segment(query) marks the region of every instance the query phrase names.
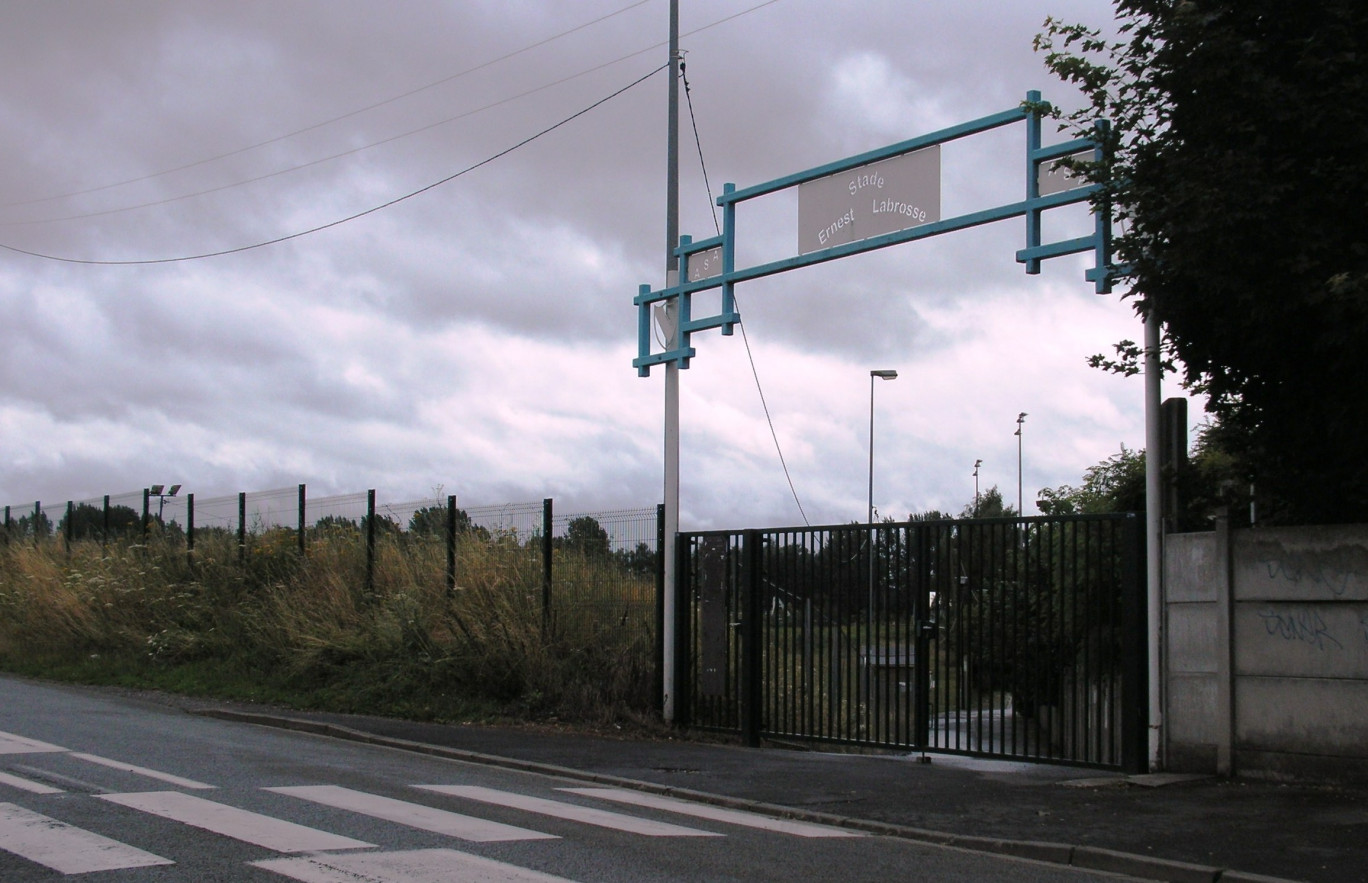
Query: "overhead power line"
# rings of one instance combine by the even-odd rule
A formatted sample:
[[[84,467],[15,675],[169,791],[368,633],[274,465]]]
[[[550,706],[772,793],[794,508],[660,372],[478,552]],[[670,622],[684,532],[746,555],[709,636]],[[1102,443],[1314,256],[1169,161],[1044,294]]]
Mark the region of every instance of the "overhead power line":
[[[516,50],[465,69],[433,82],[287,133],[199,160],[156,172],[82,190],[18,202],[0,203],[0,207],[13,207],[38,204],[95,193],[168,175],[246,153],[302,135],[422,93],[528,52],[622,14],[651,1],[638,0],[625,7]],[[396,137],[405,137],[412,132]]]
[[[166,198],[114,208],[55,217],[16,221],[0,221],[0,227],[28,226],[101,217],[139,209],[154,207],[232,189],[316,166],[395,142],[512,102],[658,49],[664,43],[658,43],[539,86],[462,113],[369,143],[284,168],[218,186]],[[629,6],[523,48],[475,66],[430,84],[291,132],[247,146],[162,171],[78,191],[30,200],[0,204],[0,208],[28,206],[99,192],[168,175],[239,155],[307,133],[411,96],[496,64],[628,11],[650,0],[641,0]],[[693,36],[780,1],[766,1],[688,32],[682,36]]]
[[[659,66],[636,80],[548,127],[503,150],[435,182],[357,213],[314,227],[255,243],[217,251],[157,259],[114,260],[80,259],[46,254],[0,243],[0,249],[41,259],[71,264],[113,266],[149,265],[185,262],[234,254],[278,244],[336,227],[391,207],[441,186],[493,162],[535,141],[616,98],[669,67],[668,63]]]
[[[769,427],[779,461],[793,498],[805,525],[811,526],[795,487],[791,473],[787,465],[759,375],[757,366],[749,340],[745,322],[741,320],[740,325],[744,345],[762,407]],[[705,186],[710,204],[713,208],[713,219],[719,236],[721,232],[717,217],[716,207],[707,173],[707,169],[685,67],[681,62],[680,73],[684,84],[688,107]]]

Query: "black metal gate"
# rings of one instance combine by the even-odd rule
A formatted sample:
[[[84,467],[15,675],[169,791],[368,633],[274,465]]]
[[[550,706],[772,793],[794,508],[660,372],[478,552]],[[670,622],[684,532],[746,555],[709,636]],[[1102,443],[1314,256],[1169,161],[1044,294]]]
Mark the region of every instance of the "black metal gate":
[[[753,745],[763,738],[828,742],[1143,770],[1146,717],[1145,615],[1141,520],[1130,514],[909,523],[679,534],[676,717],[685,726],[735,732]]]

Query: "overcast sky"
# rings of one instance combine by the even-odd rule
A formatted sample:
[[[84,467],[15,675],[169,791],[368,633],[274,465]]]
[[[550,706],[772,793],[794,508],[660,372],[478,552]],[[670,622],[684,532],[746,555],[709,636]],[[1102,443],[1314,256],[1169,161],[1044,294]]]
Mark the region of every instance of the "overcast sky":
[[[178,482],[202,497],[307,484],[311,497],[375,489],[383,500],[412,500],[452,492],[468,507],[555,498],[558,513],[650,506],[662,499],[663,372],[635,374],[637,286],[664,284],[666,101],[667,0],[432,2],[76,2],[11,0],[0,36],[0,140],[0,304],[5,328],[0,356],[0,501],[20,507]],[[736,290],[747,335],[696,334],[693,366],[682,374],[682,528],[844,523],[866,514],[871,368],[900,372],[875,390],[875,504],[884,516],[962,508],[974,498],[973,462],[983,459],[979,484],[1017,498],[1017,413],[1027,411],[1022,448],[1028,514],[1038,488],[1078,482],[1085,469],[1125,446],[1143,447],[1142,382],[1089,369],[1086,358],[1143,332],[1127,301],[1093,295],[1082,258],[1053,261],[1032,278],[1014,260],[1025,226],[1017,219],[743,284]],[[1047,16],[1109,25],[1112,8],[1101,0],[868,0],[681,0],[691,118],[684,104],[680,233],[714,235],[709,188],[745,187],[1016,106],[1031,88],[1068,107],[1080,99],[1050,77],[1030,44]],[[945,149],[942,182],[944,216],[1015,201],[1023,194],[1023,126]],[[792,209],[778,199],[742,217],[738,246],[763,259],[797,254]],[[450,178],[439,186],[354,220],[265,247],[240,249],[334,223]],[[798,501],[790,490],[751,369],[752,357]],[[512,148],[646,76],[643,82],[522,147]]]

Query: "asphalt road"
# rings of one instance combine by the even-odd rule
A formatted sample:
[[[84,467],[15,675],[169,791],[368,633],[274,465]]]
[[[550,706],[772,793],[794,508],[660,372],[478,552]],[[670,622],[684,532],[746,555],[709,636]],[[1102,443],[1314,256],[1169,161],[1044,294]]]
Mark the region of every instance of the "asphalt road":
[[[0,677],[0,881],[51,881],[78,874],[81,881],[366,881],[698,881],[1077,881],[1119,879],[1114,876],[799,823],[689,803],[640,805],[651,796],[584,786],[584,782],[442,759],[186,714],[123,695]]]

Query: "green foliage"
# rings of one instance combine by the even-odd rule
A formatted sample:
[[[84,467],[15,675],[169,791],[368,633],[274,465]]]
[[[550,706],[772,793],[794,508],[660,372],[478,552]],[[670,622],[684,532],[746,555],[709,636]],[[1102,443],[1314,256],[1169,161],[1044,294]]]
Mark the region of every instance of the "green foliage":
[[[995,485],[979,495],[977,499],[964,507],[959,516],[963,519],[1011,518],[1019,516],[1016,509],[1004,502],[1000,489]]]
[[[417,509],[410,518],[407,531],[416,536],[438,538],[446,536],[448,517],[448,509],[443,506],[433,506]],[[458,536],[474,533],[486,541],[490,540],[490,533],[487,529],[474,524],[466,510],[455,509],[455,531]]]
[[[609,535],[596,519],[590,516],[581,516],[570,520],[567,526],[566,536],[562,539],[558,538],[557,543],[558,547],[574,551],[590,559],[607,559],[611,553],[611,547]]]
[[[1076,487],[1065,485],[1052,489],[1042,489],[1039,493],[1039,507],[1046,515],[1097,514],[1120,512],[1142,512],[1145,508],[1146,474],[1144,452],[1129,449],[1122,445],[1120,451],[1085,471],[1082,484]]]
[[[1265,517],[1288,522],[1358,521],[1368,492],[1368,460],[1360,454],[1368,426],[1368,372],[1363,369],[1363,341],[1368,339],[1368,227],[1361,218],[1368,197],[1368,5],[1358,0],[1310,0],[1295,4],[1262,0],[1119,0],[1120,40],[1111,42],[1084,26],[1048,21],[1036,45],[1059,78],[1082,87],[1091,105],[1070,119],[1076,130],[1103,116],[1113,123],[1109,163],[1081,170],[1106,186],[1103,196],[1121,217],[1118,258],[1133,267],[1132,291],[1138,311],[1151,311],[1163,324],[1187,383],[1208,396],[1208,409],[1224,429],[1223,447],[1247,480],[1257,481]],[[1122,344],[1112,368],[1134,367],[1134,345]]]
[[[74,505],[69,515],[64,514],[57,527],[58,535],[66,536],[69,529],[72,539],[98,539],[105,536],[135,535],[141,530],[141,518],[133,508],[123,505],[114,505],[109,507],[107,521],[104,507],[83,503]]]
[[[320,520],[301,556],[296,531],[280,528],[250,534],[242,550],[233,531],[197,530],[193,556],[176,533],[155,530],[147,543],[31,542],[0,545],[0,667],[32,673],[328,708],[434,719],[468,719],[473,713],[549,716],[592,722],[649,715],[653,690],[654,580],[634,575],[612,558],[567,547],[557,551],[552,608],[544,611],[540,544],[523,545],[514,535],[467,529],[457,540],[457,588],[447,588],[445,542],[414,542],[391,518],[378,522],[372,588],[367,590],[366,549],[358,523],[337,518]]]

